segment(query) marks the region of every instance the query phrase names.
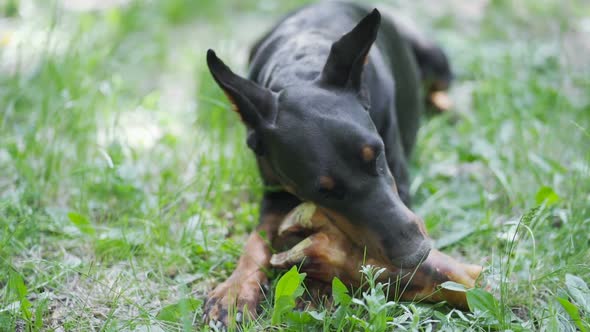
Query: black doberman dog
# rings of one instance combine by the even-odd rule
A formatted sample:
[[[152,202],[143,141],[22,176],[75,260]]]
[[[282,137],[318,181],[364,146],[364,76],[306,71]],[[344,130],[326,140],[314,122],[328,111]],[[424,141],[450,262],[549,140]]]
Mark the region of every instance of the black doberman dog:
[[[229,309],[236,309],[236,320],[241,320],[244,312],[254,315],[261,295],[261,286],[267,282],[266,272],[271,254],[270,244],[275,239],[278,226],[288,212],[303,201],[314,201],[350,238],[357,239],[373,256],[384,257],[399,267],[414,267],[429,254],[431,245],[422,220],[409,210],[410,202],[407,160],[413,147],[424,106],[424,92],[447,88],[451,78],[451,71],[446,57],[439,47],[399,27],[393,19],[383,19],[377,10],[370,11],[358,5],[336,2],[326,2],[305,7],[287,16],[257,43],[252,50],[249,80],[236,75],[209,49],[207,62],[213,78],[225,93],[247,128],[247,144],[255,154],[264,183],[270,188],[281,187],[281,191],[269,190],[263,195],[259,227],[250,236],[236,269],[230,278],[211,292],[205,306],[205,320],[227,323]]]

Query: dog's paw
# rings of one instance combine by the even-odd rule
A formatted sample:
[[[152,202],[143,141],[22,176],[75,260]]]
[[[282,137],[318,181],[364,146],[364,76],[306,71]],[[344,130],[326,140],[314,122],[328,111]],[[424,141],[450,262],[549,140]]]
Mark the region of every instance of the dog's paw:
[[[256,317],[256,310],[261,299],[263,286],[261,286],[258,279],[254,278],[250,279],[232,277],[217,286],[214,290],[210,292],[203,308],[203,317],[204,323],[214,330],[222,331],[240,324],[248,319],[252,319]]]

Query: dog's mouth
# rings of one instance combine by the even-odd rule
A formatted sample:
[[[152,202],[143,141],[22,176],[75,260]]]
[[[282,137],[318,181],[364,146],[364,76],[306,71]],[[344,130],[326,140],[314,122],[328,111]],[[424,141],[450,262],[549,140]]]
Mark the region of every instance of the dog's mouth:
[[[396,266],[376,249],[372,240],[366,237],[366,230],[359,229],[354,238],[346,234],[356,227],[349,224],[350,229],[344,231],[340,229],[340,225],[312,203],[307,202],[296,207],[284,220],[278,230],[279,238],[287,242],[291,237],[305,238],[286,250],[273,255],[270,262],[273,267],[286,268],[297,264],[311,278],[328,283],[336,276],[349,286],[360,287],[363,281],[360,270],[363,265],[371,265],[387,269],[380,277],[381,281],[401,283],[396,289],[404,291],[395,295],[397,299],[408,300],[425,300],[433,302],[446,301],[453,306],[460,308],[467,308],[465,293],[440,288],[445,281],[452,281],[463,285],[467,288],[474,287],[483,267],[461,263],[433,248],[417,267],[408,269]]]

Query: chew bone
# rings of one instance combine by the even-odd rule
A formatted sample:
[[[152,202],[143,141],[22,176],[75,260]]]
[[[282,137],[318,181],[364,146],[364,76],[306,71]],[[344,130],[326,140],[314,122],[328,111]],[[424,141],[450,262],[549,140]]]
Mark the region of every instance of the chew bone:
[[[466,293],[438,287],[446,281],[452,281],[463,285],[467,288],[473,288],[482,270],[481,266],[466,264],[462,263],[439,251],[433,249],[423,263],[416,268],[408,269],[400,268],[383,259],[368,256],[364,248],[358,245],[358,241],[353,241],[341,231],[312,203],[303,203],[294,209],[285,219],[279,228],[279,237],[286,238],[297,233],[311,234],[289,249],[273,255],[271,259],[271,265],[280,268],[287,268],[293,265],[300,265],[303,271],[311,278],[329,283],[336,276],[345,283],[354,287],[359,287],[362,283],[360,271],[362,265],[371,265],[386,268],[386,273],[381,274],[380,281],[400,282],[392,288],[399,290],[390,292],[396,299],[407,300],[423,300],[431,302],[447,301],[451,305],[458,308],[467,309]]]

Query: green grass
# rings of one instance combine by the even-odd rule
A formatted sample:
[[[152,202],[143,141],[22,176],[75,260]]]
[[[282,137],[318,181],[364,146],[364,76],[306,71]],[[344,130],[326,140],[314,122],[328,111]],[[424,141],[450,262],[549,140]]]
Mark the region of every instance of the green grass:
[[[307,1],[264,2],[231,0],[211,2],[176,0],[141,2],[100,11],[74,12],[40,1],[17,14],[14,1],[0,2],[0,15],[11,16],[0,23],[0,131],[0,330],[163,330],[168,331],[201,329],[201,305],[206,292],[232,272],[246,234],[255,227],[262,188],[252,156],[245,147],[244,130],[204,66],[205,49],[211,48],[243,74],[248,45],[287,10]],[[485,265],[495,301],[479,290],[471,294],[475,313],[463,313],[440,306],[385,301],[385,286],[376,284],[366,293],[357,292],[335,312],[320,308],[312,316],[279,318],[282,327],[317,330],[381,330],[378,325],[416,330],[590,330],[590,294],[576,290],[576,276],[589,283],[590,275],[590,44],[589,5],[582,1],[491,1],[485,10],[474,14],[461,6],[436,11],[425,3],[409,6],[402,2],[396,4],[432,30],[449,52],[458,76],[453,92],[457,104],[455,112],[425,120],[412,164],[415,210],[425,218],[430,234],[445,251],[464,260]],[[268,298],[263,315],[249,326],[250,330],[270,329],[274,301]],[[366,270],[368,283],[375,271]]]

